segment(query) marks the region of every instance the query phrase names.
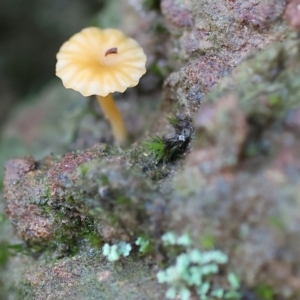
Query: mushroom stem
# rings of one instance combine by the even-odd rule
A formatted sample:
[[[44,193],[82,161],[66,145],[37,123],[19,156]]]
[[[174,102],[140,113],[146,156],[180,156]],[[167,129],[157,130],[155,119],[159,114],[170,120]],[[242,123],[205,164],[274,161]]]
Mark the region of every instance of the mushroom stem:
[[[127,130],[125,125],[121,114],[114,101],[112,94],[108,94],[108,95],[104,97],[97,95],[97,100],[103,111],[105,116],[109,121],[111,125],[113,133],[115,140],[119,145],[124,144],[124,143],[127,139]]]

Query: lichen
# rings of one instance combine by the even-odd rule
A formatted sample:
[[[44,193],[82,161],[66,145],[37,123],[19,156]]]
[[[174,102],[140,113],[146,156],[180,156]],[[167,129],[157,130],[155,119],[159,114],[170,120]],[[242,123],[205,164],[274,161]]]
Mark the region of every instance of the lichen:
[[[128,243],[123,242],[119,242],[119,243],[111,245],[105,243],[102,249],[102,252],[105,257],[111,262],[119,260],[121,256],[125,257],[129,256],[130,253],[132,249],[131,245]]]
[[[158,272],[157,277],[159,283],[167,283],[169,287],[166,293],[166,298],[173,299],[178,295],[182,300],[186,300],[190,299],[191,295],[195,294],[203,300],[222,299],[240,299],[241,295],[239,291],[240,285],[238,278],[234,273],[230,272],[227,276],[228,283],[223,285],[214,283],[214,276],[216,277],[220,271],[220,267],[228,263],[228,256],[224,253],[218,250],[211,250],[201,251],[192,247],[192,241],[188,234],[184,234],[178,237],[172,232],[167,232],[161,237],[165,247],[182,247],[182,250],[175,259],[175,264],[168,267],[166,270]]]
[[[136,245],[139,247],[139,252],[144,255],[148,254],[149,253],[153,250],[153,243],[150,238],[145,235],[141,235],[136,239],[135,244]]]

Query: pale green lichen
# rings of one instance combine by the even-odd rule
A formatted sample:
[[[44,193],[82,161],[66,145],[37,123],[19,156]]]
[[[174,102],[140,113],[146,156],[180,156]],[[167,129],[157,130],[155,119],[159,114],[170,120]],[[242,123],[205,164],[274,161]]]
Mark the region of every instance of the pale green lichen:
[[[201,300],[222,299],[240,299],[240,294],[238,291],[240,287],[239,281],[235,274],[229,273],[227,277],[228,283],[226,289],[220,286],[216,287],[212,285],[213,277],[219,273],[220,265],[225,265],[228,261],[228,256],[224,253],[218,250],[201,251],[191,247],[192,241],[187,234],[177,237],[173,232],[167,232],[162,238],[165,247],[169,247],[167,246],[183,247],[183,252],[176,257],[175,264],[169,267],[165,270],[157,273],[157,278],[159,283],[166,283],[170,286],[166,293],[166,298],[173,299],[178,296],[183,300],[189,300],[192,294],[197,294]]]
[[[140,238],[139,236],[135,242],[136,245],[139,246],[139,252],[144,253],[148,252],[148,250],[150,246],[150,240],[144,237],[140,236]]]
[[[178,236],[177,243],[177,244],[182,246],[187,247],[191,245],[192,241],[189,235],[188,234],[185,234],[181,235],[179,238]]]
[[[192,242],[192,241],[189,235],[188,234],[184,234],[178,237],[172,232],[166,232],[162,237],[162,239],[164,246],[173,245],[177,245],[187,247],[191,246]]]
[[[177,238],[176,235],[172,232],[168,232],[166,233],[162,236],[162,240],[164,244],[164,246],[173,245],[177,244],[176,243]]]
[[[109,261],[115,261],[119,260],[121,256],[128,257],[132,248],[130,244],[129,243],[121,242],[120,243],[112,245],[105,243],[102,249],[102,252],[104,256],[106,256]]]

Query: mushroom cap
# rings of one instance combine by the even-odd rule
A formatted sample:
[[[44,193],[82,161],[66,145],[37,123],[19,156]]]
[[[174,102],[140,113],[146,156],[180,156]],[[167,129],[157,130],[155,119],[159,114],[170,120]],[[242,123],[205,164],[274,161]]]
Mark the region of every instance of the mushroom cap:
[[[132,87],[137,85],[141,76],[146,72],[145,64],[146,62],[146,56],[143,50],[135,40],[126,36],[120,31],[116,29],[102,29],[95,27],[89,27],[74,35],[66,42],[61,47],[57,55],[56,75],[62,79],[63,83],[66,88],[71,88],[79,92],[84,96],[97,95],[104,97],[113,92],[124,92],[128,87]]]

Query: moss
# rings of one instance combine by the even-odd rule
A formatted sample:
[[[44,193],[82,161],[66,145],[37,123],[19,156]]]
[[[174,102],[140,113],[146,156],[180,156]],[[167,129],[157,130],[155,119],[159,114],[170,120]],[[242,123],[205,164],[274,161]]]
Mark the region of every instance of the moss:
[[[28,243],[22,242],[24,243],[12,244],[8,244],[7,247],[10,256],[16,256],[20,254],[37,258],[38,257],[42,255],[43,255],[44,258],[51,257],[53,253],[56,248],[56,245],[52,242],[43,243],[39,242],[26,242]]]
[[[12,253],[21,253],[26,254],[25,249],[26,245],[23,243],[20,243],[16,244],[11,244],[7,246],[9,250],[10,248],[11,252]]]
[[[163,65],[158,62],[154,62],[150,67],[150,71],[155,75],[160,77],[164,79],[165,78],[171,73],[172,69],[167,65]]]
[[[101,243],[101,239],[98,234],[94,231],[93,218],[87,218],[84,222],[77,220],[72,224],[62,224],[61,226],[57,226],[55,232],[55,239],[53,245],[52,250],[59,251],[59,255],[63,256],[68,255],[72,256],[78,253],[79,249],[79,245],[85,243],[86,241],[93,247],[98,247]]]
[[[40,206],[45,214],[46,216],[50,216],[52,211],[52,209],[49,205],[45,204],[41,206]]]
[[[87,164],[83,164],[79,166],[81,176],[85,176],[88,172],[89,168]]]
[[[1,242],[0,245],[0,267],[4,265],[5,265],[5,264],[9,258],[10,254],[9,250],[6,243],[5,242]]]
[[[103,185],[109,185],[109,180],[108,176],[104,175],[101,175],[100,180]]]
[[[258,297],[263,300],[273,300],[274,298],[274,292],[272,288],[268,285],[261,284],[261,285],[256,286],[254,290],[257,297]]]
[[[5,240],[0,239],[0,270],[1,268],[1,267],[5,265],[8,259],[9,259],[10,253],[8,246],[8,242],[4,239]],[[4,229],[6,224],[7,218],[4,214],[0,214],[0,237],[1,239],[2,233],[3,230],[5,233],[5,229]]]
[[[120,223],[119,220],[118,216],[113,214],[109,214],[111,215],[107,216],[107,220],[113,225],[115,226],[119,226]]]
[[[95,232],[89,232],[88,231],[87,236],[88,241],[92,247],[97,247],[97,248],[101,246],[102,242],[102,240],[100,236]]]
[[[165,25],[161,23],[156,23],[158,24],[155,24],[154,28],[155,32],[159,34],[166,33],[168,32],[168,30],[165,26]]]
[[[256,156],[260,154],[259,144],[252,141],[248,141],[246,146],[245,149],[245,156],[248,157],[252,157]]]
[[[162,159],[164,162],[169,160],[169,155],[167,152],[166,146],[163,138],[156,136],[158,137],[154,137],[149,141],[144,142],[143,146],[145,147],[146,151],[151,153],[153,155],[154,159],[156,162],[160,162]]]
[[[143,146],[144,146],[146,152],[150,153],[156,163],[162,162],[165,163],[171,160],[177,159],[183,155],[187,149],[192,138],[194,131],[190,118],[182,117],[172,117],[168,119],[170,123],[175,129],[175,135],[170,138],[165,138],[157,136],[154,137],[149,141],[144,142]]]
[[[75,201],[73,197],[71,196],[67,198],[67,202],[71,204],[74,203],[75,203]]]
[[[117,199],[117,203],[127,206],[129,206],[131,203],[131,199],[123,195],[119,196]]]
[[[268,218],[268,222],[272,227],[277,229],[280,230],[284,230],[286,229],[283,221],[280,217],[276,216],[272,216]]]
[[[45,215],[54,219],[52,226],[53,231],[53,235],[50,240],[31,243],[31,247],[35,248],[36,252],[44,251],[46,249],[53,253],[55,251],[60,253],[59,256],[69,255],[73,255],[77,253],[79,248],[78,246],[83,239],[92,240],[96,243],[96,237],[94,237],[94,227],[93,210],[82,220],[78,212],[76,205],[78,199],[75,200],[74,196],[69,195],[66,199],[65,203],[61,201],[60,206],[56,207],[55,204],[51,206],[47,203],[50,198],[47,199],[40,207]],[[95,215],[100,213],[95,209]]]
[[[178,118],[174,117],[170,117],[169,116],[168,121],[172,126],[177,127],[175,126],[180,126],[180,120]]]
[[[2,214],[0,214],[0,227],[7,219],[6,215]]]
[[[213,236],[207,235],[205,235],[200,237],[200,242],[201,248],[206,249],[206,250],[213,249],[215,246],[215,241]]]
[[[160,2],[162,1],[158,0],[143,0],[142,5],[145,10],[160,10]]]

